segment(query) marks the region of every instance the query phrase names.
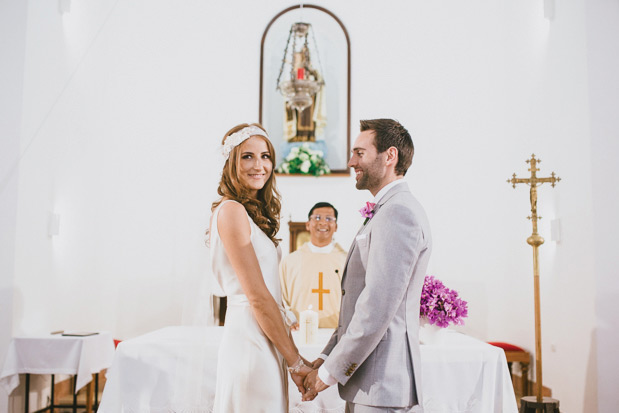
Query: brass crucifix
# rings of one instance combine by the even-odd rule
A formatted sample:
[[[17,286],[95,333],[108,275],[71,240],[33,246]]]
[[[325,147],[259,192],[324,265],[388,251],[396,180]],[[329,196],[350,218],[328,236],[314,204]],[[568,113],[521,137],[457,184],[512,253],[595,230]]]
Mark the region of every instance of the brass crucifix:
[[[533,153],[531,159],[525,161],[531,165],[528,170],[532,173],[530,178],[517,178],[515,172],[508,182],[516,189],[516,184],[523,183],[528,184],[530,188],[531,216],[526,217],[532,221],[533,229],[532,235],[527,238],[527,243],[533,247],[535,310],[535,338],[536,344],[535,348],[536,366],[536,394],[538,403],[543,403],[542,388],[542,362],[541,339],[541,325],[540,302],[539,279],[539,253],[538,248],[544,243],[544,239],[538,234],[537,220],[542,218],[537,215],[537,186],[546,183],[550,183],[553,188],[560,179],[553,171],[550,177],[543,178],[537,177],[538,170],[537,165],[542,160],[536,159]]]

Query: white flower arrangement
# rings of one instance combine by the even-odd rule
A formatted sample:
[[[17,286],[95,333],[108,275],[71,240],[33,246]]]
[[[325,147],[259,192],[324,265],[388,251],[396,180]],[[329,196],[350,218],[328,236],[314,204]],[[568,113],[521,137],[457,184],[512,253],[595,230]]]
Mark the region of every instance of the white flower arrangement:
[[[320,176],[331,172],[329,167],[323,158],[324,154],[323,151],[312,149],[309,143],[305,142],[300,146],[293,147],[277,170],[279,173],[294,174],[302,174]]]

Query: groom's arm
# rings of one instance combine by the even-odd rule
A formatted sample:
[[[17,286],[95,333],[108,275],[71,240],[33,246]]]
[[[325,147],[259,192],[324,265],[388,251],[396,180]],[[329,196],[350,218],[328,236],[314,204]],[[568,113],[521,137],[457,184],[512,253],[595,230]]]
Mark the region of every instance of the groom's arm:
[[[374,350],[385,333],[398,308],[401,304],[410,282],[414,267],[425,244],[422,230],[410,208],[402,204],[391,203],[383,205],[380,213],[375,216],[370,236],[364,288],[358,298],[352,318],[346,331],[329,351],[329,356],[322,367],[341,384],[346,384],[356,367],[361,365]]]
[[[335,346],[337,342],[337,334],[338,330],[336,329],[332,335],[329,341],[321,353],[318,357],[312,364],[312,368],[316,369],[320,368],[329,355],[331,351]],[[330,385],[334,384],[338,382],[325,372],[324,373],[324,368],[320,370],[323,372],[320,377]]]
[[[326,345],[320,354],[325,356],[325,359],[330,354],[332,350],[335,346],[338,340],[338,330],[337,327]]]

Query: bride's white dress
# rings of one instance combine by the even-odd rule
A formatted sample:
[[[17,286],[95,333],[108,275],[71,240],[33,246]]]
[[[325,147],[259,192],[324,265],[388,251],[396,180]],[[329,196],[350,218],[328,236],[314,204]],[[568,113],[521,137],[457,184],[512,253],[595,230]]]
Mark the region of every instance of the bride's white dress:
[[[211,258],[213,273],[219,285],[227,297],[227,308],[223,338],[219,346],[216,390],[214,408],[214,413],[256,413],[261,412],[276,413],[288,411],[287,371],[284,359],[263,332],[254,316],[236,275],[229,261],[218,233],[217,220],[219,210],[224,203],[233,201],[224,201],[213,212],[210,235]],[[263,231],[247,215],[251,230],[251,242],[257,256],[266,286],[276,301],[281,307],[281,289],[278,271],[280,251]]]

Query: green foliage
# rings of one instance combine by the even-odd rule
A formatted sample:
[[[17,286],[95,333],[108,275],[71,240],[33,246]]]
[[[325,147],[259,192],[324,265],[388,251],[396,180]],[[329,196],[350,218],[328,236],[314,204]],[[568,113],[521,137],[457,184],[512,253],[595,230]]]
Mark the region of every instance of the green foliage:
[[[324,155],[322,151],[312,149],[308,143],[303,143],[301,146],[293,147],[284,161],[277,169],[277,172],[289,174],[299,174],[319,176],[330,173],[331,172],[329,167],[323,158]]]

